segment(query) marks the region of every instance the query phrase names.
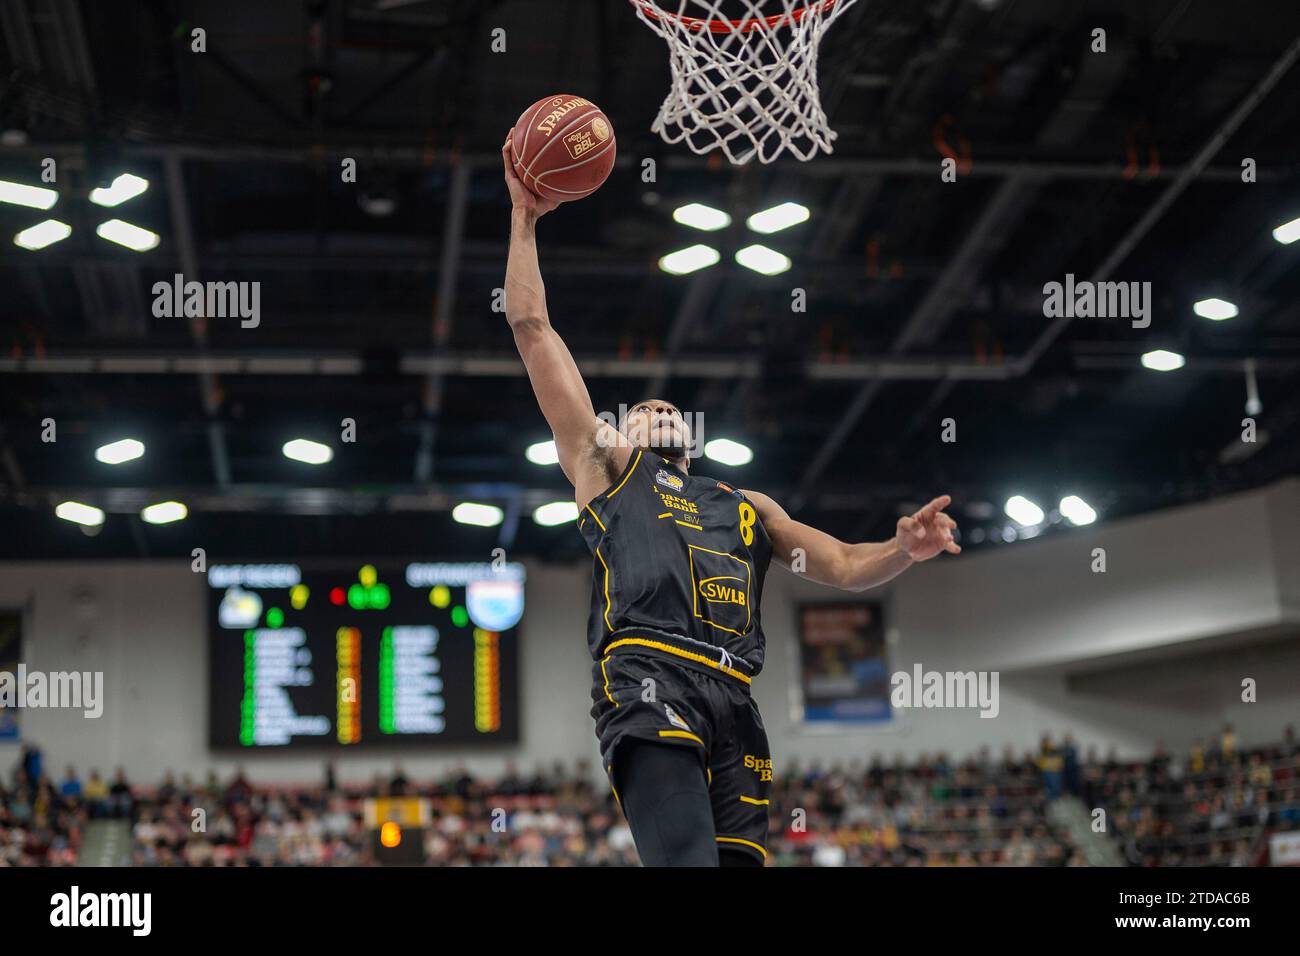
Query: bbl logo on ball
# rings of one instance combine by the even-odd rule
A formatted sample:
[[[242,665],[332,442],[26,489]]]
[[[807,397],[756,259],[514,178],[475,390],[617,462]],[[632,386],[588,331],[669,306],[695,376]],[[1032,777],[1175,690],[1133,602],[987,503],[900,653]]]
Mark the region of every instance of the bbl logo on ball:
[[[565,135],[563,141],[571,157],[576,159],[597,146],[608,138],[609,132],[607,124],[597,116],[572,132]]]

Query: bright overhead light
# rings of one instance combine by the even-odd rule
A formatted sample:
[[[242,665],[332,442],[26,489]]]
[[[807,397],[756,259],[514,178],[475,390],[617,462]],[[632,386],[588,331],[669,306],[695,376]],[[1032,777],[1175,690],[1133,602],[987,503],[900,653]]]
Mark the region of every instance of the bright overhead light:
[[[1196,315],[1211,320],[1220,321],[1237,317],[1239,309],[1233,303],[1217,298],[1208,298],[1194,303],[1193,310]]]
[[[558,463],[558,451],[554,440],[547,440],[530,445],[526,450],[525,454],[528,461],[538,465],[553,465]]]
[[[144,444],[137,439],[126,438],[99,447],[95,453],[96,460],[108,464],[119,464],[139,458],[144,454],[145,448]]]
[[[720,253],[715,249],[701,243],[664,255],[657,264],[662,271],[675,275],[687,274],[714,265],[720,261]]]
[[[15,244],[22,248],[30,250],[39,250],[66,238],[72,231],[69,225],[58,220],[50,219],[27,228],[19,232],[14,239]]]
[[[188,509],[183,503],[175,501],[166,501],[145,507],[141,512],[141,518],[146,522],[152,524],[164,524],[184,519],[188,514]]]
[[[677,208],[673,214],[673,219],[678,223],[704,231],[714,231],[727,227],[731,222],[731,216],[724,211],[699,203],[690,203]]]
[[[1186,362],[1181,354],[1166,350],[1160,349],[1144,353],[1141,357],[1141,364],[1148,369],[1160,371],[1170,371],[1180,369]]]
[[[0,180],[0,202],[45,210],[49,209],[57,202],[58,193],[51,189]]]
[[[459,523],[483,527],[493,527],[501,524],[504,516],[503,510],[496,506],[478,503],[464,502],[456,505],[452,512],[453,519]]]
[[[1059,503],[1058,508],[1061,514],[1074,525],[1085,525],[1093,523],[1097,517],[1097,512],[1082,499],[1075,495],[1069,495],[1062,498]]]
[[[284,455],[291,459],[310,464],[323,464],[329,462],[334,455],[331,447],[308,439],[298,438],[285,443],[282,449]]]
[[[90,201],[98,205],[106,207],[114,207],[145,192],[150,184],[148,180],[130,173],[123,173],[114,179],[108,188],[100,187],[91,190],[89,197]]]
[[[1275,228],[1272,233],[1274,239],[1281,244],[1291,244],[1300,238],[1300,218],[1297,218]]]
[[[752,230],[764,234],[770,234],[806,221],[810,218],[810,212],[808,208],[800,204],[792,202],[786,202],[751,215],[746,221],[746,225]]]
[[[790,269],[792,262],[788,257],[779,252],[759,244],[754,244],[736,251],[735,258],[740,265],[765,275],[774,275],[782,273]]]
[[[104,520],[104,513],[101,509],[82,503],[71,501],[65,501],[56,506],[55,512],[58,517],[79,524],[92,527],[102,525]]]
[[[739,466],[749,463],[753,458],[753,451],[744,444],[725,438],[716,438],[705,443],[704,452],[707,457],[726,465]]]
[[[101,223],[95,231],[100,237],[119,244],[138,252],[150,251],[159,244],[160,238],[157,233],[118,219],[113,219]]]
[[[1037,525],[1043,521],[1044,513],[1038,505],[1021,495],[1014,495],[1007,500],[1004,508],[1006,515],[1022,526],[1027,527]]]
[[[534,522],[540,525],[550,527],[577,520],[578,510],[576,503],[572,501],[555,501],[540,506],[534,510],[532,517]]]

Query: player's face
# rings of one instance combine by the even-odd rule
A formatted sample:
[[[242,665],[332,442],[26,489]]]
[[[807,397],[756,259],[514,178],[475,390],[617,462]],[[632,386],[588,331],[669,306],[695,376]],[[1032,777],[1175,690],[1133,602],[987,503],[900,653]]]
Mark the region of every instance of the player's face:
[[[664,400],[653,399],[639,402],[630,409],[625,422],[625,435],[636,446],[658,451],[670,457],[679,457],[685,454],[690,442],[690,432],[679,409]]]

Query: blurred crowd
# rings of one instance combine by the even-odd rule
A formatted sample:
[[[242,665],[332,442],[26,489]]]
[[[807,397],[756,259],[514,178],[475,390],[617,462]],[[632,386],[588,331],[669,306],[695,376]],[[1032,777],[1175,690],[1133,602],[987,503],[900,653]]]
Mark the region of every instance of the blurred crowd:
[[[1079,866],[1091,862],[1053,807],[1058,797],[1071,796],[1108,814],[1108,829],[1129,865],[1250,865],[1264,862],[1268,831],[1300,828],[1296,772],[1300,754],[1292,727],[1277,745],[1240,751],[1228,727],[1175,760],[1160,745],[1146,761],[1123,761],[1091,751],[1081,756],[1070,738],[1042,740],[1037,751],[995,757],[986,749],[958,763],[941,754],[802,767],[792,764],[773,779],[768,864],[787,866]],[[241,770],[224,782],[212,771],[202,782],[169,774],[156,786],[133,785],[120,768],[107,780],[93,769],[84,779],[70,766],[56,783],[46,772],[41,751],[29,746],[0,789],[0,865],[72,865],[91,820],[118,820],[131,831],[131,862],[140,866],[220,866],[369,865],[383,858],[375,830],[364,822],[367,798],[414,797],[428,810],[421,855],[426,865],[635,866],[635,843],[607,786],[593,786],[591,767],[554,765],[525,775],[511,765],[493,781],[456,769],[435,780],[414,782],[399,768],[366,784],[339,784],[330,765],[318,786],[255,786]]]
[[[1300,829],[1300,745],[1293,726],[1287,726],[1281,743],[1247,749],[1239,749],[1234,728],[1229,723],[1215,737],[1196,741],[1186,756],[1177,760],[1160,744],[1145,762],[1089,761],[1084,771],[1082,796],[1088,806],[1105,808],[1127,863],[1142,866],[1246,866],[1267,863],[1267,833]]]

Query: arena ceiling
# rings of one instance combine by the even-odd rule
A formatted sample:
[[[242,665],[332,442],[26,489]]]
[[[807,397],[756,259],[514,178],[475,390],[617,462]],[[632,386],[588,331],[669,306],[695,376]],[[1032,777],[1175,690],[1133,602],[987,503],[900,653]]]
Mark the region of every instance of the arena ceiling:
[[[1300,245],[1279,244],[1270,231],[1300,214],[1300,6],[1290,2],[862,0],[835,25],[822,50],[822,98],[839,137],[832,158],[736,168],[663,144],[648,131],[670,78],[664,44],[615,0],[353,0],[251,4],[0,0],[0,180],[37,184],[43,158],[57,161],[57,214],[73,227],[67,240],[30,252],[8,240],[41,217],[35,209],[0,203],[0,558],[178,557],[199,546],[229,558],[349,553],[484,555],[495,547],[562,560],[586,553],[572,526],[541,527],[529,517],[535,505],[569,495],[560,472],[525,460],[526,446],[549,437],[493,297],[504,273],[508,205],[497,152],[517,114],[546,93],[579,92],[603,106],[619,134],[620,163],[599,193],[547,217],[538,227],[552,320],[584,366],[598,411],[657,392],[704,419],[706,434],[751,445],[756,458],[738,469],[702,459],[697,470],[774,494],[801,518],[849,540],[889,536],[900,505],[951,492],[967,546],[988,547],[1008,523],[1000,503],[1019,492],[1050,506],[1069,492],[1089,500],[1105,520],[1259,486],[1300,469]],[[1152,284],[1151,323],[1045,317],[1043,286],[1066,276]],[[152,287],[178,273],[204,281],[260,283],[261,323],[155,317]],[[749,213],[791,199],[811,209],[809,221],[769,238],[794,264],[786,274],[765,278],[732,262]],[[692,200],[730,211],[734,225],[708,239],[725,252],[720,265],[684,277],[660,272],[659,256],[700,239],[671,212]],[[158,248],[138,254],[95,235],[104,212],[86,194],[123,171],[147,178],[151,188],[115,213],[160,235]],[[495,529],[456,525],[448,509],[464,499],[500,504],[506,520]],[[280,446],[295,435],[330,442],[335,459],[317,468],[285,459]],[[146,442],[145,457],[120,467],[96,462],[95,447],[128,434]],[[109,513],[95,535],[53,515],[60,500],[88,501]],[[139,520],[141,505],[168,498],[188,503],[188,520],[158,527]],[[1249,362],[1259,387],[1258,442],[1241,442]],[[1237,303],[1238,317],[1215,323],[1192,314],[1193,302],[1213,296]],[[1139,356],[1158,347],[1182,352],[1186,366],[1168,374],[1142,368]],[[962,160],[956,183],[939,179],[945,150]],[[356,443],[338,441],[342,419],[356,421]],[[956,420],[956,442],[940,441],[943,419]],[[342,182],[340,165],[354,158],[358,181]],[[1106,53],[1090,50],[1095,28],[1106,30]],[[1257,182],[1242,182],[1243,159],[1255,160]],[[194,28],[205,30],[206,52],[191,51]],[[42,441],[44,420],[57,423],[57,442]]]

